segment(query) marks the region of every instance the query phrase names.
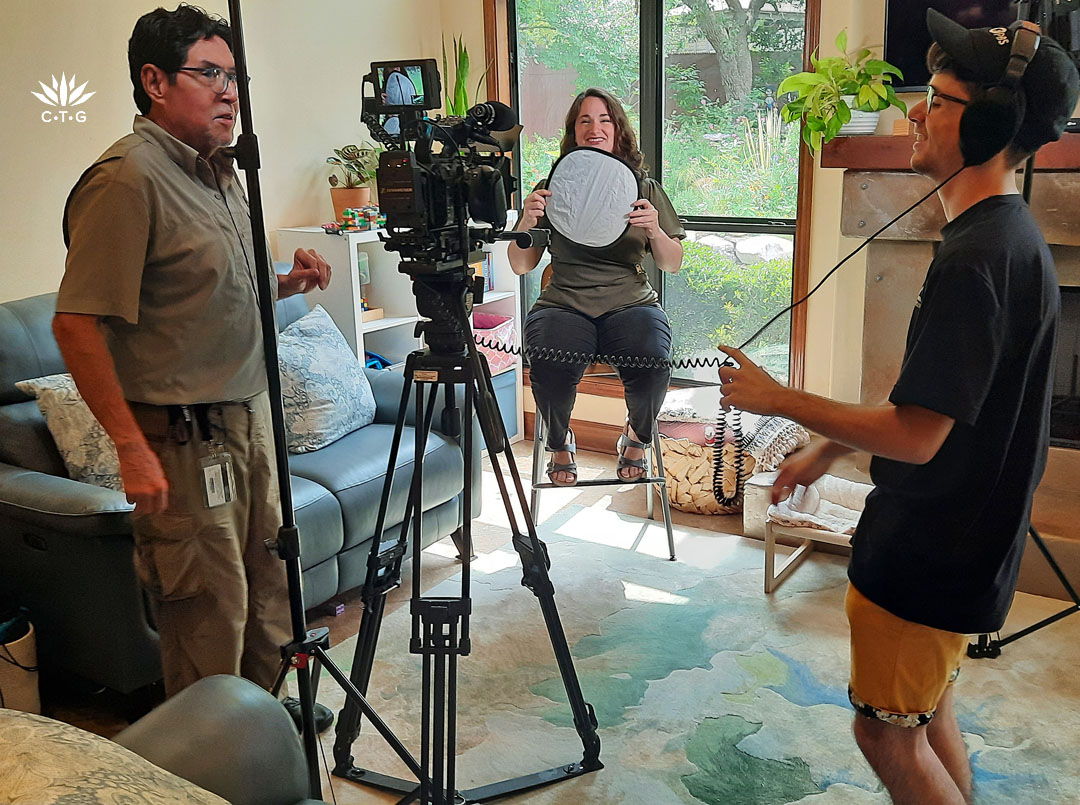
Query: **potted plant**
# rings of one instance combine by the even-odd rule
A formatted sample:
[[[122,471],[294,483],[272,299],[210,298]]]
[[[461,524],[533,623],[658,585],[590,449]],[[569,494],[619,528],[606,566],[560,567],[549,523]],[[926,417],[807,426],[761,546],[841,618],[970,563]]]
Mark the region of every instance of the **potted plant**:
[[[470,107],[467,86],[470,70],[470,58],[463,38],[453,37],[454,65],[454,80],[451,88],[445,44],[445,39],[442,43],[443,74],[445,78],[444,97],[447,116],[464,117]],[[494,60],[493,59],[478,80],[473,97],[474,102],[479,96],[481,84],[489,72]]]
[[[366,143],[360,146],[352,144],[334,150],[334,156],[328,157],[327,163],[335,166],[335,170],[328,178],[336,219],[341,222],[343,209],[363,207],[371,202],[371,185],[374,181],[379,158],[379,148]]]
[[[801,118],[804,122],[802,137],[813,152],[835,136],[861,112],[873,115],[873,125],[881,110],[893,105],[906,115],[907,105],[898,98],[892,86],[892,77],[902,78],[901,70],[883,60],[873,58],[870,49],[848,52],[846,30],[841,30],[835,41],[839,56],[818,58],[816,52],[809,57],[814,70],[794,74],[783,79],[776,94],[795,93],[796,97],[782,108],[781,113],[787,123]],[[857,133],[872,133],[874,126],[863,124]]]

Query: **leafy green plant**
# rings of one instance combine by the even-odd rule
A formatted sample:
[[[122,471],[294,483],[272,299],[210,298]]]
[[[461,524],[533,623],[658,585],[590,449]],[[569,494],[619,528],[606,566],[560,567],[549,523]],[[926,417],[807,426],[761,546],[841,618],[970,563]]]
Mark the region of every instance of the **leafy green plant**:
[[[893,76],[902,78],[901,70],[883,60],[873,58],[870,49],[848,52],[846,30],[842,30],[834,42],[841,56],[818,58],[815,52],[810,56],[814,71],[794,73],[779,84],[777,95],[794,92],[797,97],[785,105],[781,112],[786,122],[804,119],[802,138],[812,150],[816,151],[838,133],[842,125],[850,121],[852,108],[868,112],[879,111],[894,105],[906,114],[906,104],[898,98],[891,84]],[[850,105],[845,96],[852,98]]]
[[[350,144],[334,150],[335,155],[327,158],[327,163],[333,165],[343,174],[340,178],[336,173],[332,173],[328,180],[331,187],[354,188],[369,185],[374,181],[379,159],[379,148],[366,143],[361,146]]]
[[[666,278],[666,306],[669,311],[678,310],[678,321],[672,353],[676,359],[700,355],[713,355],[718,343],[740,344],[791,300],[791,261],[786,258],[775,258],[752,265],[742,265],[730,256],[704,243],[684,241],[685,254],[683,266],[679,273]],[[790,330],[790,319],[781,319],[747,346],[747,353],[765,366],[775,377],[787,378],[787,348]]]
[[[444,38],[442,42],[442,54],[444,85],[444,97],[447,116],[464,117],[471,105],[467,88],[471,66],[468,52],[463,38],[453,37],[454,62],[453,85],[451,90],[450,77]],[[472,98],[474,103],[479,96],[481,85],[490,70],[494,60],[491,61],[478,80]]]

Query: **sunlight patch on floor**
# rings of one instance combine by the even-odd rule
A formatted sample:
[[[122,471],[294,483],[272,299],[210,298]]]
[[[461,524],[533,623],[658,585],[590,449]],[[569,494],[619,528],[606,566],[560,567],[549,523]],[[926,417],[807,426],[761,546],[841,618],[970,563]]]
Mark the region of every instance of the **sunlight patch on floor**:
[[[471,563],[471,570],[475,573],[492,574],[504,569],[518,564],[519,556],[512,550],[497,549],[486,553],[478,553]],[[449,559],[457,560],[458,551],[455,545],[448,539],[433,544],[424,550],[425,553]]]
[[[667,537],[663,524],[616,513],[610,510],[611,496],[604,496],[592,506],[582,510],[557,529],[557,534],[602,545],[659,556],[667,556]]]
[[[630,601],[679,605],[687,605],[689,601],[688,597],[670,593],[666,591],[622,580],[625,598]]]

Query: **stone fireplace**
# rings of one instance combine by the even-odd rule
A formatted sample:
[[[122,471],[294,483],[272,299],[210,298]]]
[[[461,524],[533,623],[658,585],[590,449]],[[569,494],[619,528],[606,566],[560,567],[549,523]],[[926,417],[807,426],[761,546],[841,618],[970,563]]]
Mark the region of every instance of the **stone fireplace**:
[[[1062,313],[1056,353],[1056,369],[1053,400],[1051,414],[1051,443],[1058,447],[1080,449],[1080,380],[1078,376],[1080,372],[1080,286],[1062,286]]]
[[[1080,583],[1080,409],[1078,367],[1080,346],[1080,136],[1066,135],[1064,140],[1040,150],[1032,186],[1031,207],[1053,251],[1062,288],[1062,325],[1059,331],[1052,426],[1053,438],[1046,473],[1037,491],[1032,522],[1075,587]],[[868,245],[864,301],[861,394],[863,402],[879,402],[886,399],[899,371],[910,314],[946,220],[939,202],[933,197]],[[840,230],[847,237],[867,237],[934,187],[932,182],[908,170],[911,137],[836,138],[822,153],[822,166],[845,168]],[[1064,592],[1037,551],[1026,551],[1020,589],[1063,598]]]

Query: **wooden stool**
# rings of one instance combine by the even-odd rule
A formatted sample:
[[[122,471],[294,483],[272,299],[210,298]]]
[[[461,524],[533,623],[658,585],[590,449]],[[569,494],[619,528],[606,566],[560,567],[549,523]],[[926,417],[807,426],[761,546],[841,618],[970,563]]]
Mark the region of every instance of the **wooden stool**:
[[[851,545],[851,535],[843,534],[819,529],[782,525],[767,519],[765,527],[765,561],[764,592],[770,595],[780,585],[813,550],[816,542],[847,546]],[[779,571],[775,571],[775,560],[776,538],[779,534],[800,539],[801,543],[787,558],[780,567]]]

